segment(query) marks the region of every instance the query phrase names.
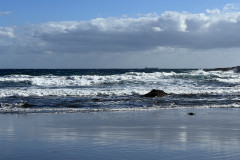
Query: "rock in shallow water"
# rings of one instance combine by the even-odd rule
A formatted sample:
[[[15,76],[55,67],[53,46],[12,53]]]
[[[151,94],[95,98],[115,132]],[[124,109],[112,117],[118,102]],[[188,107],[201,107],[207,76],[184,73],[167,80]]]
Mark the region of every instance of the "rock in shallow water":
[[[30,108],[36,106],[27,102],[25,102],[21,104],[20,107],[25,108]]]
[[[192,116],[197,115],[195,113],[191,112],[189,112],[188,115]]]
[[[159,90],[153,89],[153,90],[146,94],[141,97],[162,97],[167,95],[168,94],[163,91],[164,90]]]
[[[101,101],[101,99],[96,98],[92,99],[94,101],[92,102],[97,102]]]

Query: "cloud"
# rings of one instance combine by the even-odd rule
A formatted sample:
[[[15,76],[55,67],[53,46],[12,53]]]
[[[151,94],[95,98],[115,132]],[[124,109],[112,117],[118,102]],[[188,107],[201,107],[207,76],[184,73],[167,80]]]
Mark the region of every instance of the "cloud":
[[[2,11],[4,12],[0,12],[0,16],[4,15],[8,15],[12,13],[11,11]]]
[[[223,9],[223,11],[228,12],[238,12],[240,8],[240,5],[238,4],[226,4]]]
[[[225,48],[238,48],[240,43],[240,12],[236,11],[236,6],[234,9],[234,5],[227,4],[222,11],[218,9],[208,10],[204,13],[194,14],[186,12],[177,12],[167,11],[159,15],[155,14],[142,15],[138,17],[129,17],[125,16],[120,18],[116,17],[98,18],[87,21],[77,21],[51,22],[20,27],[14,30],[10,28],[0,28],[0,37],[6,37],[13,39],[8,41],[12,42],[11,52],[15,49],[15,53],[62,54],[82,54],[125,53],[146,53],[162,51],[165,48],[180,49],[201,50]]]
[[[0,38],[14,38],[14,28],[12,27],[0,27]]]

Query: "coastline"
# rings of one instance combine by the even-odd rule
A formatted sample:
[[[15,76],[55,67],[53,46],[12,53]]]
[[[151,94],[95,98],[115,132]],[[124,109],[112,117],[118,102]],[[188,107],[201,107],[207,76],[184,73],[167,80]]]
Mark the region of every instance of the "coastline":
[[[78,113],[54,114],[50,113],[20,114],[0,114],[0,143],[2,144],[0,148],[0,159],[76,159],[194,159],[197,157],[199,159],[239,159],[240,155],[239,151],[240,145],[240,109],[236,108],[190,108],[186,109],[165,109],[145,111],[130,111]],[[197,114],[193,116],[188,115],[189,111]]]

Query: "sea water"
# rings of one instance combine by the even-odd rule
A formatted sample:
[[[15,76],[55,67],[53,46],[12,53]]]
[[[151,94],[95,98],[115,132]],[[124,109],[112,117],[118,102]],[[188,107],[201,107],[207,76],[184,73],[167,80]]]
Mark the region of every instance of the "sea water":
[[[240,107],[240,74],[236,73],[232,70],[226,72],[220,71],[207,71],[199,69],[154,69],[149,68],[145,69],[0,69],[0,113],[56,113],[106,111],[151,110],[166,108],[208,108],[218,107],[225,108],[232,107],[236,108]],[[151,91],[153,89],[159,89],[169,94],[165,97],[145,98],[141,96]]]
[[[194,69],[190,70],[178,69],[165,70],[159,69],[77,69],[62,70],[58,69],[46,70],[28,70],[24,69],[12,70],[2,69],[0,75],[0,159],[6,160],[47,159],[87,159],[91,160],[100,159],[137,159],[141,160],[150,159],[156,160],[161,159],[169,159],[173,160],[180,159],[239,159],[240,137],[240,74],[233,71],[209,71]],[[142,97],[151,90],[156,89],[165,91],[168,95],[161,97]],[[195,116],[189,116],[188,112],[194,112]]]

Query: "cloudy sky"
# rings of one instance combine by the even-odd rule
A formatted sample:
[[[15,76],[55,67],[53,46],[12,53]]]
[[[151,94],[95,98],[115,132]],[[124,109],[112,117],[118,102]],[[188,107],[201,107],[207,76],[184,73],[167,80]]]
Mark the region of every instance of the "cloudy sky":
[[[203,0],[199,1],[185,0],[171,0],[167,1],[155,0],[123,0],[119,1],[107,0],[15,0],[0,0],[0,68],[141,68],[148,67],[171,68],[200,68],[223,67],[240,65],[240,4],[239,0]]]

